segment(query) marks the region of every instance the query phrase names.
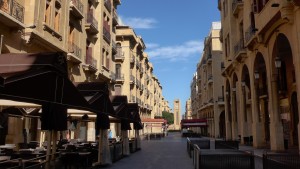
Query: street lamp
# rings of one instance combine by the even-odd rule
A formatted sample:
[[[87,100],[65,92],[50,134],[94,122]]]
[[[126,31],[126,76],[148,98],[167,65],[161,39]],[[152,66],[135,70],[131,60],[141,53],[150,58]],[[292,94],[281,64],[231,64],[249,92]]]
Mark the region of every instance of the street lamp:
[[[255,70],[254,75],[255,80],[258,80],[259,78],[259,74],[258,70]]]
[[[275,60],[275,67],[278,69],[282,68],[281,67],[281,59],[278,57],[276,57]]]

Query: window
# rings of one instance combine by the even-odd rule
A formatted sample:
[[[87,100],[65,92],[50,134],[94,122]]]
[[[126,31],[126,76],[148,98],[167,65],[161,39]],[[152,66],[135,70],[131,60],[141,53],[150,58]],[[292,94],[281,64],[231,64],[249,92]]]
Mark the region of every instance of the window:
[[[46,2],[46,6],[45,15],[44,22],[49,25],[50,25],[51,15],[51,0],[47,0]]]
[[[56,3],[55,7],[55,11],[54,26],[54,30],[57,32],[59,32],[60,26],[59,28],[60,24],[60,19],[61,15],[60,12],[61,14],[60,10],[61,8],[59,7],[61,6]]]
[[[110,66],[110,60],[109,56],[110,56],[108,52],[106,52],[106,68],[108,68],[109,70]]]

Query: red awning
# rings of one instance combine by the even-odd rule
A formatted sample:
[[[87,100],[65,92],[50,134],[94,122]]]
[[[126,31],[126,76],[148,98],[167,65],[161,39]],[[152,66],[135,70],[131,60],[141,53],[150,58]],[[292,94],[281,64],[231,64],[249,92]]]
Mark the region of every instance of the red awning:
[[[207,120],[205,119],[183,119],[182,121],[181,119],[181,124],[182,128],[193,127],[206,127],[207,125]]]

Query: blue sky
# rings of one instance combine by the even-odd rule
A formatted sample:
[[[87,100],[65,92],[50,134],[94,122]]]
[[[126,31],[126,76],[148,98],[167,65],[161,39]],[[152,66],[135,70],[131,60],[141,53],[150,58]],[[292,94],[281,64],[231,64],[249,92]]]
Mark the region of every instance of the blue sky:
[[[203,40],[208,34],[210,30],[212,22],[220,20],[220,15],[217,6],[217,0],[188,0],[184,1],[174,0],[123,0],[118,8],[118,14],[125,25],[128,25],[135,29],[136,34],[142,36],[147,48],[146,50],[154,67],[154,73],[158,78],[163,88],[163,96],[169,101],[169,105],[173,110],[173,101],[178,98],[181,100],[181,113],[183,114],[185,110],[185,102],[190,96],[190,85],[193,75],[196,70],[196,65],[200,59],[203,48]]]

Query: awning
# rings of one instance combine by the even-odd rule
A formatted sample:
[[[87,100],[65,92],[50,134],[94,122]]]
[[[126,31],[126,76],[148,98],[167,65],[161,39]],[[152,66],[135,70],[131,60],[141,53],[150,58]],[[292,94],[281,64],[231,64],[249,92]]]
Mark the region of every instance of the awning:
[[[181,124],[182,128],[193,127],[206,127],[207,125],[207,120],[205,119],[183,119],[182,121],[181,119]]]
[[[116,115],[109,97],[109,92],[107,83],[97,82],[83,82],[81,83],[75,83],[75,85],[80,92],[88,102],[90,104],[91,108],[95,110],[97,114],[96,126],[97,130],[102,129],[109,129],[110,126],[109,115],[114,116]]]
[[[33,103],[42,105],[42,123],[44,122],[47,124],[41,126],[43,130],[64,130],[68,128],[60,126],[67,126],[59,123],[66,123],[66,109],[71,108],[91,111],[91,107],[68,78],[67,63],[64,55],[60,53],[44,53],[30,54],[26,53],[22,54],[0,54],[0,99],[6,99],[23,102]]]
[[[112,104],[115,112],[116,117],[120,119],[121,121],[121,130],[131,130],[130,122],[132,121],[133,117],[132,118],[130,111],[129,113],[128,105],[127,96],[113,96],[111,99]]]
[[[133,118],[132,121],[134,125],[134,129],[137,130],[143,129],[143,125],[142,125],[140,116],[139,111],[139,107],[137,103],[128,103],[128,110],[130,114],[131,114]]]

